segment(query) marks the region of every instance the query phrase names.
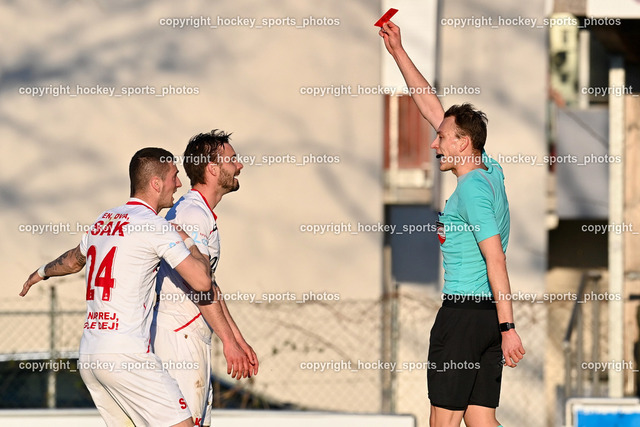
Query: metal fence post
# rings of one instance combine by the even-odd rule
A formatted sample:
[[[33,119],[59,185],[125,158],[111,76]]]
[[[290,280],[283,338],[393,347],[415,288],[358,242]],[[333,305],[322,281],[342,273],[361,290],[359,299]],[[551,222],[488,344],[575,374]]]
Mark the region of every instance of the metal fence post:
[[[600,360],[599,354],[600,352],[600,305],[599,298],[595,298],[593,302],[592,336],[592,361],[596,362]],[[591,397],[592,396],[596,397],[600,396],[600,380],[599,369],[593,370]],[[598,283],[595,281],[595,291],[599,294]]]
[[[56,373],[53,368],[54,362],[56,358],[56,347],[55,343],[56,337],[56,298],[55,287],[52,283],[50,287],[50,312],[49,310],[50,318],[50,342],[49,357],[51,365],[48,373],[47,384],[47,407],[51,409],[56,407]]]
[[[392,344],[393,340],[392,321],[393,316],[392,311],[392,304],[391,304],[393,280],[391,273],[391,247],[388,241],[388,237],[385,234],[385,245],[383,251],[383,267],[384,271],[382,300],[381,309],[382,309],[381,354],[382,360],[386,362],[392,360]],[[384,369],[380,371],[381,379],[381,413],[393,413],[393,396],[392,376],[389,370]]]
[[[398,319],[399,301],[399,283],[394,283],[394,291],[391,302],[391,349],[390,348],[391,361],[396,367],[398,362],[398,351],[399,329]],[[397,385],[397,373],[395,368],[390,371],[391,381],[390,412],[392,413],[396,413]]]
[[[582,304],[577,307],[578,309],[576,319],[577,336],[576,343],[576,368],[577,372],[576,377],[576,392],[577,396],[582,397],[584,396],[584,369],[582,369],[582,364],[584,360],[584,325],[583,316],[584,316]]]

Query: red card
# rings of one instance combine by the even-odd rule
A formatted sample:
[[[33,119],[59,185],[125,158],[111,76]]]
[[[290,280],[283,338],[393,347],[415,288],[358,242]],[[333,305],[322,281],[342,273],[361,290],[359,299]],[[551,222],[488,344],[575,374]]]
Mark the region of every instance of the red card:
[[[375,26],[382,27],[384,23],[388,22],[398,11],[398,9],[392,8],[391,8],[373,25]]]

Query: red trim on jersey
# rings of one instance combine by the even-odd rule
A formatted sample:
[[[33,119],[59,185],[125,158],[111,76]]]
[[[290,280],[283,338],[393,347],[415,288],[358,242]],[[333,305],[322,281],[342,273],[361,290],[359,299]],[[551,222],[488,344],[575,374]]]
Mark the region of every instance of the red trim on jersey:
[[[196,189],[192,189],[191,191],[193,191],[197,192],[201,196],[208,208],[209,208],[213,215],[215,220],[217,220],[217,216],[212,209],[210,205],[205,197],[200,191]]]
[[[151,210],[157,215],[157,213],[155,210],[145,203],[136,201],[130,201],[125,204],[127,205],[139,205],[144,206]]]
[[[195,317],[188,322],[182,326],[174,330],[174,332],[177,332],[186,327],[196,320],[198,318],[201,316],[201,313],[197,313],[199,314],[195,316]]]

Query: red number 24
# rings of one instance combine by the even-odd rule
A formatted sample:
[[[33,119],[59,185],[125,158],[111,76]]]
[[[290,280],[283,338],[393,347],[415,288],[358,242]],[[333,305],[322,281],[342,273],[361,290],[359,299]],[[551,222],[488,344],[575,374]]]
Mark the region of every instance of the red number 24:
[[[93,300],[95,296],[95,289],[92,289],[92,281],[95,288],[96,287],[103,287],[102,298],[103,301],[110,301],[111,295],[111,289],[115,286],[115,281],[112,275],[113,265],[116,250],[115,246],[111,248],[100,264],[96,273],[96,277],[94,279],[93,274],[94,268],[97,262],[96,257],[96,247],[91,245],[87,251],[87,263],[89,262],[89,258],[91,258],[87,280],[86,300]]]

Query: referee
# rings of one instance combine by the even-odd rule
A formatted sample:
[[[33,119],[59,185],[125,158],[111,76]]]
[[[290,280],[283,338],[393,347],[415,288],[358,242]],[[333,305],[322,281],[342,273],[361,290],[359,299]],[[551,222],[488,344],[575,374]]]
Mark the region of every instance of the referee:
[[[400,28],[388,21],[379,32],[387,49],[396,62],[422,115],[437,131],[437,136],[431,145],[440,161],[440,171],[452,171],[457,178],[457,186],[439,217],[437,233],[443,255],[444,277],[443,302],[431,331],[427,379],[431,407],[430,422],[431,427],[460,426],[463,417],[466,425],[476,427],[501,427],[494,414],[499,400],[503,363],[513,368],[522,359],[525,352],[514,325],[505,252],[508,244],[510,221],[502,167],[484,152],[487,120],[485,114],[468,104],[454,105],[445,112],[435,92],[413,63],[401,45]]]

